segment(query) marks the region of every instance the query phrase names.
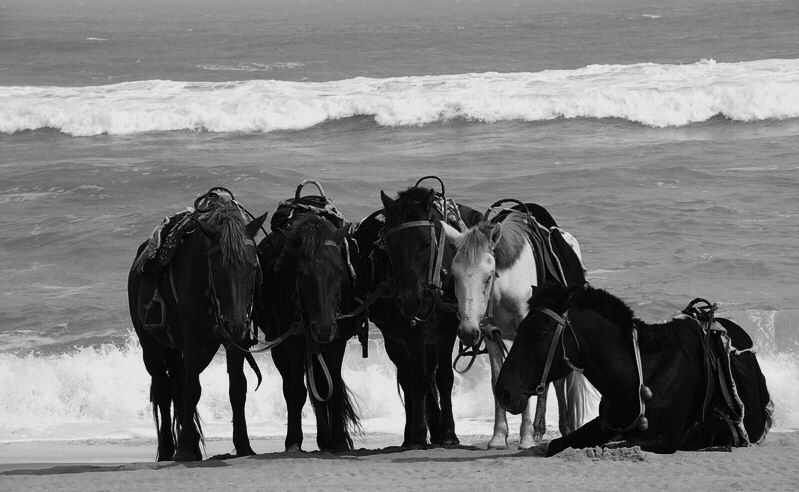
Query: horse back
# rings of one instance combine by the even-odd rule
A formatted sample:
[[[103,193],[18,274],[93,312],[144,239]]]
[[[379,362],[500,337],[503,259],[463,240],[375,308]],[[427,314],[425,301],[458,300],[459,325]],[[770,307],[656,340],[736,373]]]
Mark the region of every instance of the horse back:
[[[718,322],[726,331],[729,338],[730,338],[731,344],[736,350],[740,351],[752,349],[754,345],[753,341],[749,335],[745,332],[743,328],[734,322],[726,318],[714,317],[714,321]]]

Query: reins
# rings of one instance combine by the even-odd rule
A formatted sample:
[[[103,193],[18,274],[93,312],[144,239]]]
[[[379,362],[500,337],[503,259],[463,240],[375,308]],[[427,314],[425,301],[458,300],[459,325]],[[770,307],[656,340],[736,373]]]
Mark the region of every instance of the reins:
[[[558,345],[562,348],[562,356],[566,364],[573,370],[582,373],[583,369],[576,366],[572,363],[567,354],[563,335],[565,328],[569,328],[577,345],[578,357],[581,351],[575,330],[568,317],[568,311],[562,316],[545,307],[539,306],[532,306],[531,308],[548,316],[557,323],[556,328],[551,341],[540,382],[536,388],[534,394],[541,396],[546,390],[550,371]],[[646,431],[648,427],[648,421],[645,415],[645,400],[651,399],[652,395],[651,390],[644,384],[642,366],[637,328],[633,325],[631,329],[631,338],[636,365],[637,375],[639,383],[638,398],[638,414],[628,426],[621,428],[612,426],[609,421],[609,411],[606,405],[602,417],[601,425],[603,430],[624,433],[636,428],[641,431]]]

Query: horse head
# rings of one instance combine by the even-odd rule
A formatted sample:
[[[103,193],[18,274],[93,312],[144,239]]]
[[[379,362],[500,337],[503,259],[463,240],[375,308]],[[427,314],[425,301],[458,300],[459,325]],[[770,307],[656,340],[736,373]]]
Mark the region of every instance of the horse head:
[[[445,247],[436,240],[436,224],[445,222],[440,220],[441,215],[434,206],[435,194],[432,189],[420,187],[412,187],[399,193],[397,200],[393,200],[381,191],[381,199],[384,207],[385,223],[383,237],[386,251],[390,261],[396,285],[396,297],[397,307],[404,317],[417,320],[424,320],[430,316],[435,306],[427,296],[430,286],[431,273],[435,266],[435,259],[439,247]]]
[[[220,336],[225,340],[241,343],[247,336],[249,331],[255,295],[261,283],[261,272],[254,238],[266,218],[267,213],[246,224],[238,207],[232,203],[217,206],[206,218],[195,221],[203,235],[208,267],[208,288],[207,292]]]
[[[348,232],[348,225],[338,229],[326,219],[312,214],[308,214],[299,218],[287,232],[285,246],[289,255],[294,258],[296,266],[295,302],[308,329],[311,337],[316,343],[329,343],[337,336],[336,319],[340,305],[342,292],[345,282],[349,280],[349,271],[342,248]]]
[[[493,322],[495,307],[503,297],[513,297],[525,302],[529,299],[531,285],[535,282],[536,268],[526,231],[527,226],[522,214],[509,214],[502,222],[483,221],[464,231],[459,231],[447,224],[443,225],[447,239],[457,250],[450,267],[455,280],[455,291],[458,302],[458,313],[461,321],[458,330],[459,337],[465,345],[472,346],[480,343],[483,320]],[[511,269],[518,265],[521,276]]]
[[[479,342],[482,322],[489,314],[496,268],[494,250],[502,234],[501,224],[492,224],[484,222],[462,232],[447,224],[443,225],[447,239],[457,250],[452,262],[451,271],[455,280],[455,294],[458,301],[458,313],[460,320],[458,334],[464,345],[473,346]]]

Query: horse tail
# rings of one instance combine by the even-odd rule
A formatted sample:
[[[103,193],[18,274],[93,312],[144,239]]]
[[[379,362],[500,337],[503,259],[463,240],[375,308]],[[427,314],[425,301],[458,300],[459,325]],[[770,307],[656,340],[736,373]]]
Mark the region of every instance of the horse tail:
[[[341,377],[341,361],[331,367],[333,390],[331,398],[327,401],[319,401],[311,393],[311,400],[317,422],[317,444],[321,450],[343,451],[353,449],[352,434],[361,435],[363,431],[355,402],[352,393]]]
[[[199,438],[200,443],[202,446],[204,454],[206,450],[205,445],[205,440],[204,433],[202,425],[202,420],[197,409],[195,408],[193,419],[193,422]],[[203,457],[199,457],[200,460]]]
[[[342,415],[347,437],[346,436],[348,447],[352,450],[353,446],[351,435],[355,435],[359,436],[363,434],[363,428],[361,424],[358,410],[351,391],[342,380],[340,383],[342,390]]]
[[[597,396],[597,392],[590,385],[582,374],[576,371],[572,371],[565,379],[567,406],[566,424],[571,428],[572,432],[582,426],[591,408],[591,402],[595,400]]]

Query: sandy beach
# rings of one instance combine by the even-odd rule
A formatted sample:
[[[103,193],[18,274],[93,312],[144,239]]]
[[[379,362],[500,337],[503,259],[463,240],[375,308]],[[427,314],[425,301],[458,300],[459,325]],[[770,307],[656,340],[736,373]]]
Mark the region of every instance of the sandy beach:
[[[400,437],[392,435],[367,436],[369,444],[381,447],[336,455],[318,452],[291,454],[278,451],[282,446],[282,439],[253,440],[253,446],[260,454],[247,458],[211,459],[196,463],[152,462],[152,443],[138,442],[15,443],[0,445],[0,490],[223,490],[304,490],[324,488],[334,490],[474,490],[482,489],[609,490],[796,490],[799,480],[796,457],[799,450],[799,434],[795,432],[770,433],[764,444],[725,452],[679,452],[672,455],[656,455],[633,448],[568,450],[553,458],[541,458],[539,449],[490,451],[484,449],[488,436],[465,436],[461,447],[447,449],[405,450],[385,444]],[[223,453],[229,442],[221,440],[207,442],[207,454]]]

